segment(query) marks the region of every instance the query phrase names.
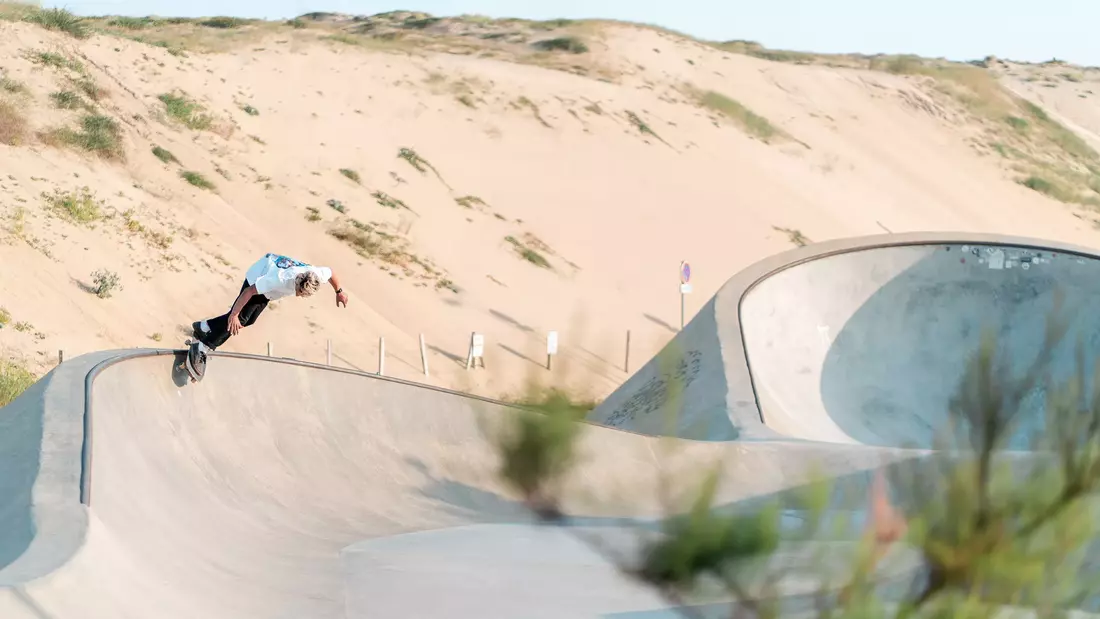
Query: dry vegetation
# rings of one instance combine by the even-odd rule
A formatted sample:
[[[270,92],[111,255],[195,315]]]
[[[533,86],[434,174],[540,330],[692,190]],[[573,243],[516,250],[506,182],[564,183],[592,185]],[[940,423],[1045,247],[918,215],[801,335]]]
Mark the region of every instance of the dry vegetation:
[[[333,46],[351,45],[384,53],[419,55],[428,52],[478,56],[540,66],[603,81],[622,81],[624,69],[604,67],[605,38],[600,28],[617,23],[605,20],[551,20],[493,19],[472,15],[440,17],[407,10],[364,16],[313,12],[282,23],[214,16],[203,19],[135,17],[78,18],[67,12],[0,3],[0,19],[21,21],[80,40],[95,35],[108,35],[160,48],[184,60],[206,53],[254,49],[262,40]],[[224,137],[238,110],[263,123],[278,115],[277,103],[241,93],[227,111],[210,92],[174,90],[163,84],[145,95],[153,95],[137,122],[117,107],[126,96],[111,97],[116,83],[85,56],[68,51],[69,47],[24,50],[25,57],[53,81],[46,92],[29,92],[27,85],[0,71],[0,143],[18,146],[34,141],[78,151],[118,166],[127,159],[128,145],[142,158],[153,154],[180,187],[219,190],[199,169],[201,158],[183,144],[209,137],[195,132],[210,131]],[[748,41],[707,42],[655,27],[641,26],[701,43],[724,54],[741,54],[773,62],[853,68],[902,76],[932,101],[926,112],[935,115],[948,108],[964,116],[941,114],[942,121],[980,128],[974,144],[982,151],[1002,157],[1022,185],[1065,202],[1100,207],[1100,156],[1044,110],[1008,92],[998,80],[995,61],[956,63],[906,56],[828,55],[772,50]],[[685,137],[657,108],[588,100],[563,103],[569,97],[507,91],[476,75],[424,67],[427,89],[457,102],[467,117],[485,116],[508,106],[550,134],[573,122],[561,114],[563,107],[587,125],[619,123],[637,138],[683,148]],[[667,85],[699,108],[698,115],[727,124],[769,145],[793,139],[779,124],[788,120],[749,101],[749,95],[713,82],[701,87],[674,76]],[[342,203],[332,201],[340,215],[329,234],[389,270],[393,276],[451,283],[436,267],[423,263],[411,251],[407,240],[376,223],[364,224],[349,218]],[[503,248],[536,266],[558,272],[569,263],[518,232],[499,231]],[[415,192],[364,186],[371,207],[388,214],[429,208]],[[395,148],[402,174],[444,180],[443,174],[411,146]],[[371,183],[377,172],[350,158],[333,164],[330,173],[353,190]],[[449,199],[469,211],[492,211],[475,193],[486,188],[458,186]],[[247,175],[223,158],[203,170],[225,187],[215,171],[228,181]],[[128,215],[124,224],[156,245],[167,246],[171,237],[152,233]],[[164,124],[175,135],[151,137],[141,124],[146,117]],[[31,104],[53,108],[46,126],[35,126]],[[810,242],[799,230],[781,229],[795,246]],[[1064,68],[1057,79],[1073,83],[1082,79],[1080,71]],[[306,207],[305,218],[312,223],[324,220],[318,208]],[[170,144],[180,157],[152,141]],[[254,168],[255,177],[271,181]]]
[[[776,127],[766,118],[752,111],[739,102],[724,94],[711,90],[703,91],[689,84],[685,89],[695,100],[698,105],[712,110],[741,128],[749,135],[768,143],[789,138],[786,132]]]
[[[338,13],[312,12],[284,22],[272,22],[221,16],[206,18],[176,18],[108,16],[79,18],[64,10],[41,11],[22,5],[0,3],[0,19],[27,21],[81,38],[96,34],[105,34],[163,48],[180,57],[189,53],[224,52],[255,44],[272,33],[280,33],[301,40],[312,40],[401,54],[433,52],[493,57],[596,77],[611,78],[612,74],[591,63],[587,57],[591,49],[592,22],[563,19],[550,20],[494,19],[481,16],[436,17],[423,12],[393,11],[369,16],[356,16]]]
[[[42,134],[41,138],[45,143],[55,146],[64,146],[95,155],[108,160],[125,160],[125,153],[122,142],[122,132],[118,121],[107,115],[90,113],[81,117],[77,128],[67,127],[59,127]]]
[[[0,359],[0,407],[6,406],[34,383],[37,377],[22,364],[5,359]],[[5,326],[0,322],[0,328]],[[6,311],[0,310],[0,312],[6,313]]]
[[[90,224],[101,220],[104,216],[105,201],[98,199],[93,191],[85,186],[73,191],[64,191],[56,189],[50,194],[43,192],[42,197],[52,211],[74,223],[81,224]]]
[[[1100,207],[1100,155],[1071,130],[1054,120],[1041,107],[1010,92],[1001,84],[995,69],[1000,62],[992,57],[972,62],[956,62],[926,59],[910,55],[834,55],[770,50],[753,42],[734,41],[712,45],[720,49],[778,62],[863,69],[912,77],[937,103],[961,110],[969,122],[981,128],[981,137],[974,141],[980,151],[996,153],[1005,159],[1021,184],[1063,202]],[[766,140],[777,133],[767,120],[720,93],[695,91],[701,105],[720,111],[740,124],[751,134]],[[937,109],[928,109],[930,113],[941,114]]]
[[[181,93],[163,93],[158,98],[164,105],[165,113],[173,120],[192,130],[205,130],[210,128],[213,123],[212,117],[206,113],[202,106]]]
[[[163,47],[175,54],[225,51],[254,43],[272,33],[367,47],[397,53],[438,52],[489,57],[534,64],[603,79],[619,79],[601,68],[590,52],[602,26],[618,24],[610,20],[552,20],[494,19],[476,15],[441,17],[414,11],[394,11],[367,16],[320,12],[307,13],[284,23],[218,16],[203,18],[106,17],[78,18],[63,10],[41,11],[21,5],[0,5],[0,18],[23,20],[80,38],[99,32]],[[1100,155],[1037,106],[1008,93],[988,66],[993,60],[959,63],[901,55],[819,54],[770,49],[751,41],[702,41],[664,28],[634,25],[694,41],[725,52],[746,55],[775,62],[864,69],[911,76],[942,102],[957,105],[984,128],[976,146],[1004,157],[1021,184],[1064,202],[1100,206]],[[699,106],[740,127],[746,134],[769,143],[791,138],[767,118],[766,111],[751,110],[727,93],[684,85],[680,88]],[[68,73],[69,86],[52,95],[57,106],[66,109],[90,109],[105,94],[77,61],[55,54],[43,53],[38,61]],[[81,121],[82,131],[65,129],[47,134],[47,142],[71,145],[112,159],[120,156],[117,136],[107,118],[90,114]],[[167,116],[191,130],[213,129],[213,118],[183,93],[161,94]],[[0,99],[0,141],[11,144],[27,140],[28,127],[14,103]],[[444,83],[457,101],[470,108],[478,109],[484,85],[433,74],[428,77],[429,84]],[[642,133],[664,141],[637,113],[627,111],[628,120]],[[535,103],[523,98],[512,106],[530,109],[538,121],[549,127]],[[417,170],[425,171],[411,150],[402,153]],[[1072,71],[1062,71],[1067,80],[1080,79]],[[254,115],[259,111],[250,105],[241,108]]]
[[[436,289],[445,288],[455,292],[459,291],[443,270],[437,267],[429,260],[424,259],[409,251],[410,244],[408,240],[384,229],[388,226],[376,222],[364,223],[354,218],[344,217],[339,220],[328,230],[328,234],[345,243],[359,255],[375,262],[381,270],[396,278],[402,279],[406,278],[415,280],[418,287],[433,284]],[[317,214],[311,210],[311,215]]]
[[[769,49],[752,41],[702,42],[717,49],[777,62],[870,70],[913,77],[937,102],[961,109],[971,122],[983,128],[975,144],[982,151],[995,153],[1005,158],[1021,184],[1063,202],[1100,207],[1100,155],[1073,132],[1054,120],[1039,106],[1011,93],[1000,83],[996,69],[1004,63],[992,57],[968,63],[928,59],[910,55],[821,54]],[[721,113],[741,126],[751,135],[768,141],[783,136],[767,119],[722,93],[699,90],[689,84],[687,88],[701,105]],[[1081,80],[1075,72],[1062,71],[1062,78],[1068,81]]]
[[[492,19],[476,16],[444,18],[402,10],[362,18],[332,13],[310,13],[286,22],[265,22],[218,16],[200,19],[131,17],[78,18],[65,11],[0,4],[0,19],[20,20],[82,40],[94,34],[107,34],[167,49],[174,56],[225,51],[254,44],[270,34],[405,54],[429,51],[507,59],[601,79],[618,79],[595,60],[600,21]],[[1002,156],[1024,186],[1065,202],[1100,207],[1100,155],[1041,108],[1006,91],[991,68],[992,61],[969,64],[927,60],[909,56],[824,55],[772,50],[748,41],[703,42],[715,49],[777,62],[856,68],[904,76],[933,101],[923,110],[934,115],[947,108],[960,111],[969,127],[977,127],[976,148]],[[27,57],[39,67],[53,71],[60,84],[47,98],[55,108],[71,112],[70,123],[36,132],[27,117],[24,84],[5,76],[0,79],[0,143],[16,147],[36,137],[47,144],[70,148],[116,163],[126,160],[124,124],[106,105],[110,95],[79,59],[55,51],[31,51]],[[505,478],[542,513],[553,512],[553,497],[544,488],[572,465],[572,445],[581,427],[571,422],[594,404],[574,405],[553,392],[532,405],[557,410],[560,415],[519,417],[519,427],[499,444]],[[412,251],[410,240],[383,223],[354,220],[342,203],[332,198],[328,235],[394,278],[412,280],[416,286],[459,291],[445,271]],[[47,212],[75,226],[93,226],[106,219],[160,250],[171,246],[175,237],[140,221],[133,207],[118,213],[87,187],[40,194]],[[699,559],[707,544],[718,539],[730,547],[745,537],[767,538],[746,519],[718,521],[704,487],[693,529],[668,527],[669,539],[683,544],[658,546],[650,557]],[[692,103],[766,144],[793,138],[768,118],[768,110],[751,109],[728,92],[679,84]],[[160,92],[153,106],[174,133],[220,130],[214,115],[186,92]],[[535,267],[552,272],[567,263],[532,233],[503,235],[504,247]],[[994,520],[968,521],[970,549],[985,543],[1006,562],[1012,557],[997,526],[1021,515],[1008,500]],[[932,568],[972,577],[980,585],[979,552],[970,553],[949,566],[939,553],[953,545],[938,537],[940,529],[929,528],[921,540]],[[1100,410],[1089,410],[1088,447],[1077,454],[1089,467],[1064,485],[1071,494],[1100,488],[1096,459]],[[669,144],[653,127],[657,115],[643,110],[604,111],[597,102],[583,108],[609,122],[624,119],[631,132]],[[480,109],[487,86],[471,78],[453,79],[434,73],[425,81],[440,86],[469,110]],[[0,405],[22,391],[34,378],[26,369],[0,360]],[[438,170],[412,147],[401,147],[395,155],[417,175],[446,182]],[[997,428],[997,404],[963,401],[979,428]],[[411,209],[402,200],[374,187],[370,207],[388,215]],[[120,275],[102,268],[93,273],[94,293],[105,299],[120,288]],[[218,189],[200,171],[172,168],[172,179],[205,190]],[[509,103],[548,129],[554,129],[537,103],[522,95]],[[146,141],[140,151],[168,166],[183,164],[171,151]],[[642,575],[653,584],[667,585],[672,568],[655,560]],[[460,209],[489,209],[481,197],[456,193],[450,195]],[[813,241],[796,228],[775,227],[792,245],[803,246]],[[987,495],[989,485],[977,484],[958,494],[971,502]],[[22,238],[25,210],[19,209],[10,218],[9,232]],[[995,384],[977,368],[960,387]],[[1080,396],[1068,387],[1060,391],[1066,419],[1074,421],[1069,396]],[[351,168],[336,168],[349,184],[364,184],[359,172]],[[324,221],[318,208],[304,207],[308,222]],[[979,511],[968,507],[951,520],[963,521]],[[0,329],[12,321],[11,314],[0,308]],[[250,117],[261,114],[251,103],[239,106]],[[20,320],[12,328],[30,331],[30,324]],[[1063,72],[1066,81],[1080,79],[1075,72]],[[214,169],[228,180],[231,174],[215,164]],[[1071,422],[1063,432],[1082,434]],[[181,150],[190,165],[198,156]],[[659,125],[671,141],[675,130]],[[980,479],[974,475],[959,475],[957,481]],[[987,429],[987,453],[994,448]],[[1054,503],[1033,500],[1040,508]]]
[[[911,56],[872,58],[868,68],[897,74],[914,76],[925,79],[929,90],[954,102],[968,113],[970,121],[982,128],[981,137],[975,142],[978,147],[995,152],[1007,159],[1023,185],[1064,202],[1100,207],[1100,155],[1077,135],[1053,119],[1039,106],[1007,91],[988,67],[996,60],[990,59],[974,64],[931,61]]]
[[[15,146],[21,145],[25,140],[29,131],[29,125],[25,113],[12,101],[0,97],[0,144]]]
[[[1074,616],[1095,610],[1096,501],[1100,494],[1100,388],[1084,379],[1096,361],[1086,359],[1082,340],[1077,342],[1078,362],[1065,379],[1055,379],[1053,350],[1065,341],[1074,316],[1056,302],[1037,352],[1018,373],[1007,370],[1012,353],[992,329],[984,332],[978,349],[968,352],[944,427],[936,429],[935,455],[874,471],[871,487],[851,493],[853,478],[831,480],[815,476],[806,484],[748,502],[722,500],[719,483],[737,467],[720,458],[687,474],[658,473],[654,486],[663,510],[658,527],[638,526],[633,547],[585,532],[563,501],[569,481],[587,474],[581,448],[588,426],[579,422],[592,404],[572,401],[568,393],[546,389],[533,380],[520,401],[527,410],[487,425],[499,466],[498,475],[547,526],[559,526],[634,582],[646,586],[683,617],[817,617],[1053,617]],[[683,380],[670,377],[660,414],[674,424],[686,412]],[[1022,420],[1026,401],[1038,394],[1047,400],[1049,423],[1025,430]],[[1014,441],[1028,433],[1040,458],[1007,457]],[[670,368],[683,353],[675,341],[657,359]],[[903,553],[912,558],[912,569],[879,570]],[[852,543],[837,543],[856,528],[855,514],[866,517]]]

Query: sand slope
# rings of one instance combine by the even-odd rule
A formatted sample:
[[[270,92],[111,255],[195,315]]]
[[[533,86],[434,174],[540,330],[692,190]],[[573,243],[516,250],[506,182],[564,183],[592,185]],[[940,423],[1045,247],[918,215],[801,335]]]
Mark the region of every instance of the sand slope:
[[[2,95],[24,111],[34,132],[78,123],[82,111],[58,109],[50,97],[78,73],[36,63],[28,55],[49,50],[78,61],[104,92],[94,109],[120,122],[126,161],[103,161],[30,135],[20,146],[0,145],[1,303],[13,319],[0,333],[0,345],[43,370],[55,363],[58,348],[70,356],[101,348],[179,345],[182,324],[226,310],[250,261],[269,250],[334,267],[352,297],[349,309],[336,309],[330,290],[311,300],[282,301],[225,349],[260,353],[271,340],[276,354],[323,362],[326,338],[334,340],[337,364],[374,371],[379,336],[386,336],[387,374],[500,395],[541,364],[545,331],[562,331],[562,354],[601,396],[621,382],[624,332],[632,329],[634,366],[657,351],[680,323],[675,273],[680,260],[691,260],[696,275],[687,317],[741,267],[791,246],[795,230],[810,241],[887,231],[952,230],[1023,234],[1095,247],[1098,233],[1078,208],[1022,187],[1006,162],[975,151],[969,119],[919,78],[851,68],[781,63],[725,51],[658,31],[623,25],[590,26],[591,51],[575,58],[585,69],[573,73],[495,57],[416,50],[399,53],[317,38],[309,29],[263,27],[222,53],[183,52],[102,34],[82,41],[24,23],[0,22],[0,54],[4,75],[25,85],[25,92]],[[734,98],[789,136],[767,143],[692,98],[688,84]],[[360,255],[328,231],[353,228],[348,218],[404,240],[403,267]],[[63,219],[50,210],[40,193],[89,187],[111,217],[90,227]],[[211,130],[191,130],[168,116],[159,95],[176,92],[196,101],[214,118]],[[462,370],[470,331],[487,334],[487,372]],[[118,272],[124,288],[107,300],[86,291],[99,267]],[[551,269],[523,260],[506,236],[539,251]],[[1067,93],[1052,110],[1087,128],[1097,125],[1069,107]],[[217,186],[211,192],[180,179],[181,169],[199,172]],[[421,375],[417,334],[427,337],[431,378]],[[411,148],[433,166],[420,172],[397,154]],[[164,163],[152,155],[154,145],[170,150],[180,163]],[[407,208],[381,206],[376,191],[401,201]],[[340,174],[341,167],[358,172],[359,184]],[[344,215],[325,204],[330,199],[346,206]],[[165,248],[151,231],[173,236]]]

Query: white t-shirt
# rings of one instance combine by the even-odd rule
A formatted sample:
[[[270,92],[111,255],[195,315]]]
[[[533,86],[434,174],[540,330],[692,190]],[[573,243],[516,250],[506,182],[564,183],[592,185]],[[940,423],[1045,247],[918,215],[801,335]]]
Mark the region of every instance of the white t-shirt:
[[[250,285],[255,285],[257,292],[272,300],[295,295],[295,278],[300,274],[306,272],[315,272],[323,283],[328,282],[332,274],[331,269],[327,267],[316,267],[279,254],[268,253],[251,266],[246,273],[246,279]]]

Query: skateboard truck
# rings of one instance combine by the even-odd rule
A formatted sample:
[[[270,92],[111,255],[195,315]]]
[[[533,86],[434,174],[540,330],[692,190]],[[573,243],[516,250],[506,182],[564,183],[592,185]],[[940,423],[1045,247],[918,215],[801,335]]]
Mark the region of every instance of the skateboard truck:
[[[205,373],[205,366],[200,370],[193,368],[190,362],[190,351],[199,343],[197,340],[189,339],[184,342],[187,349],[184,353],[183,358],[180,364],[185,372],[186,371],[190,379],[191,383],[201,381]]]

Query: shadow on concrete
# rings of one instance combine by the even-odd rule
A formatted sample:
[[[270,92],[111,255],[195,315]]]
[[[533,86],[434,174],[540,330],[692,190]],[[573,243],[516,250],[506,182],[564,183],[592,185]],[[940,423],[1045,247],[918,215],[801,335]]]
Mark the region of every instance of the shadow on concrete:
[[[362,372],[367,372],[351,362],[337,353],[333,352],[333,357],[341,362],[348,367],[355,370]]]
[[[179,388],[186,387],[191,381],[190,374],[185,367],[187,352],[178,352],[173,355],[173,364],[171,374],[171,380],[174,385]]]
[[[808,484],[749,499],[719,504],[712,509],[717,513],[734,514],[754,514],[772,504],[779,506],[784,540],[794,544],[829,544],[857,542],[864,531],[869,490],[875,468],[831,479],[826,520],[817,537],[805,538],[798,535],[807,515],[805,499]],[[532,521],[534,515],[521,503],[452,479],[432,477],[425,466],[414,458],[406,458],[408,464],[428,477],[428,482],[420,491],[423,496],[438,503],[442,510],[464,521],[498,524],[524,524]],[[686,501],[676,514],[670,514],[665,524],[658,518],[609,517],[572,513],[558,525],[566,529],[577,527],[577,538],[619,566],[636,565],[639,557],[608,554],[621,547],[622,530],[633,530],[638,543],[634,548],[644,548],[644,541],[667,525],[687,516],[690,506]],[[914,514],[928,498],[927,494],[905,492],[915,484],[923,484],[924,492],[942,492],[943,485],[937,481],[937,475],[942,474],[943,460],[925,456],[888,464],[882,467],[893,491],[891,499],[902,513]],[[687,616],[730,617],[731,606],[728,602],[673,607],[663,610],[628,612],[603,615],[620,619],[649,619],[683,617],[682,610],[697,612]],[[912,568],[880,574],[878,581],[880,599],[896,600],[913,592],[913,587],[923,582],[924,571]],[[782,602],[784,613],[811,609],[817,595],[807,593],[785,596]],[[842,578],[830,578],[832,589],[845,584]],[[801,458],[797,446],[791,446],[790,457]],[[900,500],[902,493],[917,497],[907,502]],[[824,564],[820,569],[822,577],[826,576]],[[898,492],[899,485],[907,490]]]
[[[14,595],[34,616],[37,619],[53,619],[53,615],[47,612],[32,598],[23,590],[20,588],[15,590]]]
[[[523,524],[532,522],[533,513],[521,502],[502,496],[494,492],[477,488],[456,480],[432,476],[416,457],[408,457],[404,460],[428,479],[428,483],[418,491],[423,497],[436,502],[442,511],[462,520],[482,524]],[[597,527],[601,526],[614,527],[629,526],[652,529],[656,527],[657,521],[653,519],[593,516],[572,513],[569,517],[569,524],[574,526]]]
[[[821,401],[832,420],[849,436],[870,445],[932,447],[935,435],[947,427],[947,414],[969,361],[978,350],[983,330],[991,329],[1011,371],[1019,377],[1038,355],[1057,291],[1064,294],[1068,331],[1053,354],[1048,370],[1055,378],[1065,380],[1075,371],[1075,348],[1080,343],[1087,366],[1083,375],[1092,376],[1092,363],[1100,352],[1100,317],[1091,309],[1100,305],[1100,262],[1062,255],[1044,260],[1027,264],[1030,268],[993,269],[978,261],[975,248],[965,254],[959,246],[940,247],[882,284],[836,331],[836,336],[824,356],[820,376]],[[1047,425],[1044,394],[1038,391],[1025,400],[1009,443],[1012,449],[1028,450]],[[868,261],[874,261],[888,249],[868,253]],[[824,285],[816,290],[822,296],[836,293]],[[869,267],[857,270],[852,277],[862,277]],[[821,307],[827,307],[829,299],[820,298]],[[828,269],[829,257],[819,262]],[[813,268],[812,263],[794,268]]]
[[[48,380],[39,380],[14,401],[0,410],[0,574],[26,551],[37,533],[34,521],[33,502],[33,491],[40,470],[43,445],[44,425],[42,400]],[[0,576],[0,587],[8,584]]]
[[[677,333],[679,329],[677,329],[668,323],[652,315],[647,313],[642,313],[643,317],[653,323],[659,326],[664,328],[672,333]]]

